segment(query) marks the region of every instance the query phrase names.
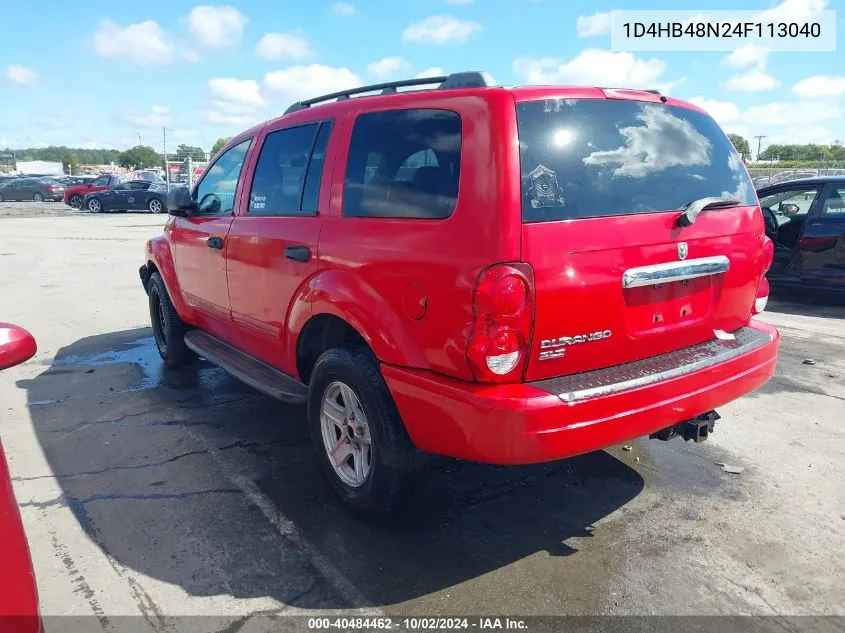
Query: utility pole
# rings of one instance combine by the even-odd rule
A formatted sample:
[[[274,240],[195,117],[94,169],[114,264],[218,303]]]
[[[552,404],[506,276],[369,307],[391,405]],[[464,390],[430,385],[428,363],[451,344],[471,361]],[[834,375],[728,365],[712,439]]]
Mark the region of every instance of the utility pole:
[[[167,154],[166,136],[167,128],[163,126],[162,128],[163,134],[163,146],[164,162],[165,178],[167,185],[169,191],[170,182],[169,169]]]
[[[765,135],[758,135],[758,136],[751,137],[754,138],[758,140],[758,148],[756,157],[756,161],[759,163],[760,158],[759,158],[761,151],[761,140],[768,137]]]
[[[142,138],[140,132],[135,133],[137,134],[139,141],[139,146],[143,145],[142,144]]]

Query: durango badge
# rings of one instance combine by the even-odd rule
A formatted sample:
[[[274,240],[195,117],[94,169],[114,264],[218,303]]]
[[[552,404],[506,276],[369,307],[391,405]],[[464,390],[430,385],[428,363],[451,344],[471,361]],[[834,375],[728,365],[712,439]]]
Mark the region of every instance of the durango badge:
[[[541,340],[540,344],[541,352],[537,360],[546,360],[560,358],[564,356],[565,348],[572,345],[600,340],[608,338],[612,335],[611,330],[604,330],[595,332],[588,334],[571,337],[561,337]]]

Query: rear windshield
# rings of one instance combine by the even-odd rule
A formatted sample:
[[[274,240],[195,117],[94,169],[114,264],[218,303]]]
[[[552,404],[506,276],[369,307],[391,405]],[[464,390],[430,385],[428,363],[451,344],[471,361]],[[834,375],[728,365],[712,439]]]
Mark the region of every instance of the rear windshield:
[[[517,111],[522,181],[522,216],[524,222],[534,222],[676,210],[700,198],[714,196],[732,197],[747,205],[757,205],[756,194],[739,156],[726,136],[712,118],[702,113],[679,107],[622,100],[572,99],[552,99],[517,103]]]

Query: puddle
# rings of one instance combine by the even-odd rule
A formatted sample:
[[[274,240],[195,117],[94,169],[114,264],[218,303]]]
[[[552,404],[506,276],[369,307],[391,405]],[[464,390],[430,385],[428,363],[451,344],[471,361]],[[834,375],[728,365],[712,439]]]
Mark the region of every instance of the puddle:
[[[151,336],[133,341],[125,344],[119,349],[88,356],[82,356],[71,354],[53,360],[52,367],[57,367],[71,365],[84,365],[94,367],[100,367],[119,364],[135,364],[139,366],[144,374],[144,378],[134,387],[138,389],[151,389],[162,383],[164,365],[155,346],[155,338]]]
[[[161,386],[173,389],[213,388],[222,386],[227,381],[233,381],[226,372],[201,360],[192,365],[178,368],[165,367],[157,350],[153,336],[138,339],[121,345],[116,349],[90,355],[81,355],[71,354],[52,360],[51,368],[67,366],[87,366],[95,369],[115,365],[127,364],[139,366],[143,375],[140,381],[126,388],[110,393],[127,393],[156,388]],[[51,404],[56,401],[45,400],[29,404]]]

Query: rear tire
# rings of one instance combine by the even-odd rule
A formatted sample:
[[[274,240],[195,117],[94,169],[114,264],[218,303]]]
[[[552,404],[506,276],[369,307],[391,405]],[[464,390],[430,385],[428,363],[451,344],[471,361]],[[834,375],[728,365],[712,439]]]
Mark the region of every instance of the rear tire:
[[[33,198],[32,198],[34,202],[43,202],[44,200],[44,195],[39,192],[37,192],[33,194]]]
[[[320,466],[343,505],[353,514],[364,520],[376,521],[388,518],[407,496],[403,494],[409,486],[421,463],[420,454],[411,442],[375,359],[369,350],[357,348],[335,348],[324,352],[316,362],[310,380],[308,398],[308,419],[313,446]],[[336,459],[329,458],[334,446]],[[359,469],[356,459],[360,459],[363,466]]]
[[[184,335],[188,327],[179,317],[170,299],[163,281],[158,272],[153,272],[147,285],[151,323],[158,352],[166,365],[173,367],[189,364],[196,359],[196,354],[184,343]]]

